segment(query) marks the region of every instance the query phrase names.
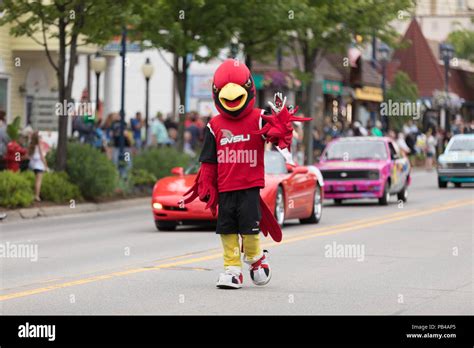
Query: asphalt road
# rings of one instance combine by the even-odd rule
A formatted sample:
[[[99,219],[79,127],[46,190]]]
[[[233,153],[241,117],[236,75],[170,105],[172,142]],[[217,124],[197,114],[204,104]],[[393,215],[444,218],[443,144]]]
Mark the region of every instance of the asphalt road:
[[[34,262],[34,248],[28,258],[10,257],[0,258],[0,313],[8,314],[473,314],[473,264],[474,188],[453,188],[439,190],[436,185],[436,173],[414,172],[407,204],[400,205],[393,196],[390,205],[383,207],[372,201],[361,201],[335,206],[329,201],[325,203],[322,220],[318,225],[300,225],[296,221],[284,227],[284,241],[278,244],[265,240],[268,249],[274,277],[267,287],[257,287],[252,284],[246,270],[244,276],[244,288],[240,290],[217,290],[214,282],[222,268],[220,240],[210,229],[184,228],[174,232],[156,232],[148,204],[138,205],[119,210],[0,224],[0,240],[3,245],[38,247],[38,258]]]

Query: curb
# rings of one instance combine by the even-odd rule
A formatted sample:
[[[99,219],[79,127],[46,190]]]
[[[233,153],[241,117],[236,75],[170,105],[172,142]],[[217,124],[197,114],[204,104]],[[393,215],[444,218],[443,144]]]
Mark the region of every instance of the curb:
[[[6,224],[22,220],[29,220],[44,217],[62,216],[101,211],[106,211],[122,209],[132,206],[141,205],[149,205],[151,200],[149,196],[141,198],[126,199],[117,201],[101,203],[79,203],[73,208],[68,205],[70,204],[38,208],[26,208],[8,211],[6,211],[8,217],[3,220],[0,220],[0,224]]]

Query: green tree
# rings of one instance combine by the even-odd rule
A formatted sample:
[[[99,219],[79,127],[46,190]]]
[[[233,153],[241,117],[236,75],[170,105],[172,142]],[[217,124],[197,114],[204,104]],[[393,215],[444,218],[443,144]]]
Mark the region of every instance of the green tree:
[[[398,102],[396,103],[406,102],[413,103],[417,101],[419,97],[418,87],[410,78],[406,73],[402,71],[398,71],[394,77],[393,82],[386,92],[386,101]],[[403,117],[395,117],[391,119],[391,126],[392,128],[400,130],[404,122],[405,121]],[[402,116],[413,116],[411,115],[399,115]]]
[[[178,0],[174,1],[162,0],[147,0],[140,3],[137,11],[141,18],[136,28],[144,40],[149,40],[152,46],[174,54],[173,64],[169,66],[173,72],[180,103],[178,110],[179,117],[178,134],[178,149],[182,151],[184,144],[184,113],[186,109],[186,89],[188,69],[192,60],[205,62],[218,55],[221,49],[229,42],[231,34],[231,28],[227,23],[227,6],[225,0]]]
[[[291,23],[288,19],[288,12],[293,0],[249,0],[245,1],[237,0],[229,0],[227,9],[233,11],[228,13],[228,25],[232,27],[233,37],[245,54],[245,63],[251,69],[253,60],[264,61],[270,58],[274,58],[278,48],[283,46],[287,39],[287,30],[291,29]]]
[[[460,29],[450,33],[447,39],[447,41],[451,43],[455,49],[455,53],[456,57],[466,59],[474,63],[474,31],[466,29]],[[472,20],[474,24],[474,19],[472,19]]]
[[[366,42],[371,39],[374,35],[386,42],[393,43],[398,35],[389,23],[401,15],[402,11],[410,9],[413,4],[413,0],[354,0],[350,1],[340,0],[302,0],[294,3],[289,10],[289,19],[293,24],[291,31],[292,40],[287,41],[295,56],[301,58],[302,63],[298,64],[299,76],[303,82],[303,108],[306,115],[313,116],[313,101],[314,93],[311,82],[315,79],[314,72],[320,58],[325,52],[344,52],[358,34],[363,40],[362,43]],[[306,122],[304,132],[308,160],[312,159],[312,144],[310,140],[312,136],[312,122]]]
[[[120,32],[120,26],[124,24],[129,15],[128,10],[130,0],[56,0],[46,1],[14,0],[3,0],[0,4],[0,12],[4,11],[3,17],[0,17],[0,26],[7,24],[11,25],[10,33],[15,36],[27,36],[43,47],[49,62],[56,73],[58,84],[58,102],[62,104],[70,102],[74,77],[74,69],[78,54],[77,50],[79,46],[92,43],[103,44],[115,34]],[[58,154],[56,158],[56,169],[64,170],[66,166],[67,116],[66,109],[58,118]],[[58,42],[59,52],[57,56],[52,54],[50,46],[53,41]]]

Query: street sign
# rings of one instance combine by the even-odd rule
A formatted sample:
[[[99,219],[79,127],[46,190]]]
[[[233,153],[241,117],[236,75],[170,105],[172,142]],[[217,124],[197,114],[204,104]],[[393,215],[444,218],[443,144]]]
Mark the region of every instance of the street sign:
[[[323,87],[322,85],[323,92],[324,94],[328,94],[337,95],[337,96],[342,94],[342,82],[339,81],[323,80]]]
[[[115,36],[113,40],[104,46],[103,46],[102,50],[108,52],[120,52],[121,50],[121,36]],[[131,42],[127,41],[126,46],[127,53],[128,52],[142,52],[143,50],[142,44],[139,42]]]

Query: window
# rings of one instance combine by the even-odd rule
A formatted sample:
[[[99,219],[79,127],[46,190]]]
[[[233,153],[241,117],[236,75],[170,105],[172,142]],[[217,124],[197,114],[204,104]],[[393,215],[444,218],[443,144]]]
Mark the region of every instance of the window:
[[[393,143],[391,142],[387,143],[389,144],[390,153],[391,155],[391,159],[394,159],[399,157],[397,149],[395,148]]]
[[[8,79],[0,77],[0,110],[5,111],[7,114],[7,120],[8,118]]]

